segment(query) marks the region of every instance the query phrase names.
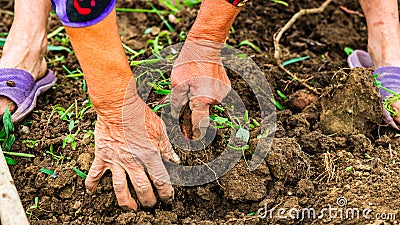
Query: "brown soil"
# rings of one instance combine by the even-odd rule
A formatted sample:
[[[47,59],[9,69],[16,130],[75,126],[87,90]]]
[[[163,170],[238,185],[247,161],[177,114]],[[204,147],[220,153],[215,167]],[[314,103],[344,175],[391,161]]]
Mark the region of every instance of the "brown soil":
[[[275,93],[279,89],[290,98],[285,102],[276,93],[275,97],[286,109],[277,112],[277,127],[271,150],[261,165],[254,171],[249,171],[245,161],[241,159],[238,164],[218,181],[195,187],[175,187],[176,197],[171,204],[159,203],[152,209],[139,208],[137,212],[126,211],[118,206],[112,187],[111,174],[107,173],[102,180],[95,195],[91,196],[86,193],[83,180],[72,169],[72,165],[87,173],[90,164],[93,159],[93,137],[84,138],[85,130],[94,130],[95,114],[93,108],[88,111],[72,131],[79,129],[77,147],[74,151],[68,143],[64,149],[61,144],[68,133],[68,123],[60,119],[58,113],[52,113],[52,107],[58,104],[65,108],[76,102],[79,108],[86,104],[87,95],[83,90],[83,78],[67,78],[63,65],[72,70],[80,68],[74,55],[63,52],[50,52],[48,58],[65,57],[65,62],[55,62],[48,66],[57,73],[58,81],[55,87],[40,97],[35,111],[17,126],[16,136],[17,140],[11,150],[35,154],[35,159],[17,158],[19,164],[10,168],[25,209],[32,213],[31,224],[248,224],[398,224],[397,220],[381,220],[363,218],[361,214],[359,219],[330,218],[326,215],[320,219],[282,219],[274,212],[270,219],[269,214],[273,208],[314,208],[317,212],[330,206],[340,208],[337,200],[348,200],[344,208],[370,209],[374,213],[396,213],[396,219],[399,215],[400,195],[399,165],[400,141],[395,131],[381,124],[380,97],[368,70],[347,70],[346,56],[342,48],[366,49],[367,43],[366,23],[363,17],[343,11],[340,6],[362,13],[357,1],[339,0],[331,3],[323,13],[301,17],[285,34],[281,42],[285,60],[301,56],[308,55],[310,59],[286,66],[301,78],[309,80],[322,94],[313,95],[296,82],[290,82],[287,77],[276,65],[273,58],[272,34],[285,24],[292,15],[302,8],[318,7],[323,1],[288,1],[289,7],[269,1],[253,0],[248,3],[234,23],[235,32],[230,33],[227,44],[235,46],[244,40],[249,40],[263,49],[261,54],[246,46],[241,47],[261,68]],[[123,42],[135,50],[148,49],[143,59],[151,54],[146,41],[154,38],[158,31],[167,29],[157,15],[140,13],[117,13]],[[180,149],[176,150],[186,165],[199,164],[198,158],[205,161],[214,159],[227,144],[223,136],[227,132],[223,130],[218,132],[212,146],[193,155],[185,155]],[[188,32],[198,11],[197,7],[186,9],[176,15],[182,21],[173,25],[176,31],[171,36],[173,43],[179,43],[179,34]],[[232,74],[231,81],[250,110],[249,115],[253,118],[260,120],[253,94],[246,91],[243,81]],[[6,1],[1,6],[0,33],[8,32],[13,18],[9,13],[14,3]],[[146,1],[120,1],[119,7],[136,8],[148,8]],[[53,169],[59,177],[53,178],[38,171],[42,168]],[[49,30],[53,30],[62,24],[51,14]],[[259,218],[251,212],[263,211],[264,206],[268,206],[266,218]],[[251,129],[250,147],[256,143],[257,129]],[[47,152],[53,146],[54,153],[65,158],[54,160]],[[23,140],[39,140],[32,148],[27,147]],[[35,197],[39,198],[38,209],[29,209],[34,202]],[[152,34],[142,35],[148,27],[154,27]],[[52,38],[51,44],[60,46],[61,42]],[[158,8],[157,1],[153,1]]]

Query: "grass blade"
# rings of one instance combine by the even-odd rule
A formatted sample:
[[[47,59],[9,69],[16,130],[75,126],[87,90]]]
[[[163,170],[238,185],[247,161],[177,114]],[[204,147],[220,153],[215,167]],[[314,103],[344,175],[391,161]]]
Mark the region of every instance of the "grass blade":
[[[305,60],[309,58],[309,56],[303,56],[305,57],[300,57],[291,59],[286,61],[282,63],[282,66],[286,66],[290,64]]]
[[[25,153],[11,152],[3,151],[3,153],[11,156],[23,157],[28,158],[33,158],[36,156],[32,154]]]
[[[240,42],[237,47],[246,46],[248,46],[254,49],[256,52],[260,53],[263,51],[260,48],[253,43],[247,40],[243,40],[245,41]]]
[[[47,168],[42,168],[38,171],[44,173],[48,175],[53,175],[54,174],[54,170],[46,169]]]
[[[79,176],[83,179],[86,179],[87,175],[88,174],[86,174],[77,168],[72,166],[72,168],[77,174]]]

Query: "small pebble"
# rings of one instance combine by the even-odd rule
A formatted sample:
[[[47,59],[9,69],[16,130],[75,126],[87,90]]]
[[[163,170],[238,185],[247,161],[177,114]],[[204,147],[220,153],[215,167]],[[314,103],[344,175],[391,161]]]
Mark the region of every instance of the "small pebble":
[[[21,128],[21,132],[25,134],[29,134],[30,132],[30,130],[28,126],[22,125]]]

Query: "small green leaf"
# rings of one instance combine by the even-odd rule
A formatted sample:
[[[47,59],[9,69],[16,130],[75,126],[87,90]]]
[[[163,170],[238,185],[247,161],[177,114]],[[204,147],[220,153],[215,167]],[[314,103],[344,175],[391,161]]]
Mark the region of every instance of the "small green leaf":
[[[260,48],[253,43],[248,40],[245,40],[241,42],[236,46],[239,47],[243,46],[245,45],[250,47],[254,49],[256,52],[260,53],[263,51]]]
[[[251,212],[246,215],[250,217],[255,215],[257,213],[255,212]]]
[[[72,168],[77,174],[79,176],[83,179],[86,179],[87,175],[88,174],[86,174],[77,168],[72,166]]]
[[[54,170],[47,169],[45,168],[41,168],[39,171],[48,175],[53,175],[54,174]]]
[[[217,105],[215,105],[212,107],[219,111],[224,112],[225,110],[225,109]]]
[[[286,101],[288,99],[286,95],[282,92],[279,90],[277,90],[278,95],[284,100]]]
[[[201,0],[184,0],[183,2],[184,6],[188,7],[192,7],[196,5],[201,3],[203,1]]]
[[[213,116],[209,117],[215,122],[219,124],[226,124],[229,120],[230,119],[218,116],[211,117]]]
[[[249,121],[248,110],[246,110],[243,117],[245,123],[248,123]]]
[[[71,146],[72,150],[75,150],[76,148],[76,143],[74,140],[72,143],[71,141]]]
[[[272,2],[280,4],[286,6],[287,8],[289,4],[286,2],[282,0],[272,0]]]
[[[35,145],[39,140],[22,140],[22,144],[23,142],[28,148],[32,148],[33,149]]]
[[[283,110],[284,110],[284,107],[278,102],[274,99],[272,98],[270,98],[270,100],[278,109]]]
[[[155,106],[153,109],[153,112],[157,112],[164,107],[169,105],[172,103],[169,102],[167,103]]]
[[[165,95],[169,95],[171,92],[171,90],[156,90],[154,91],[156,94]]]
[[[5,159],[8,165],[15,165],[19,163],[15,160],[9,157],[5,156]]]
[[[348,172],[351,172],[353,170],[353,166],[348,166],[348,168],[347,166],[345,170]]]
[[[71,120],[69,124],[69,127],[68,128],[70,132],[71,132],[74,127],[75,123],[74,120]]]
[[[258,127],[261,125],[256,121],[258,120],[252,119],[252,121],[254,125],[254,126]]]
[[[30,158],[34,158],[35,156],[32,154],[25,153],[13,152],[3,151],[3,153],[8,155],[20,157]]]
[[[250,132],[247,130],[243,128],[241,128],[237,131],[236,136],[236,137],[241,139],[246,142],[248,142],[248,141],[250,137]]]
[[[344,50],[344,51],[348,57],[350,55],[355,51],[353,49],[349,47],[345,47]]]
[[[303,56],[305,57],[300,57],[291,59],[286,61],[282,63],[282,66],[286,66],[290,64],[305,60],[309,58],[309,56]]]
[[[73,53],[71,52],[73,51],[63,46],[51,46],[51,45],[47,47],[47,50],[50,51],[65,51],[69,53]]]
[[[372,157],[370,155],[366,154],[363,156],[367,159],[371,159]]]
[[[7,107],[3,115],[3,123],[6,130],[7,135],[9,132],[13,132],[14,130],[14,126],[12,121],[12,117],[10,112]]]
[[[8,138],[3,144],[5,145],[4,148],[5,151],[9,151],[14,143],[15,141],[15,135],[13,134],[11,134]]]

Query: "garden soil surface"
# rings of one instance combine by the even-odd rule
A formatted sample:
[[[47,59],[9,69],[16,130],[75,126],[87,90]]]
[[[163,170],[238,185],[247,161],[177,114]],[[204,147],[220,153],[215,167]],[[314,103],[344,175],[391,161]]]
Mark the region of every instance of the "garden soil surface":
[[[57,105],[66,108],[76,103],[80,110],[88,103],[82,77],[70,78],[63,66],[72,71],[80,67],[74,55],[65,51],[52,51],[48,53],[49,68],[55,71],[59,80],[54,88],[39,97],[36,109],[22,122],[16,125],[16,141],[11,151],[35,154],[34,158],[16,158],[19,164],[9,167],[31,224],[196,224],[200,225],[223,224],[398,224],[400,204],[400,136],[381,121],[380,96],[368,69],[348,69],[344,48],[367,49],[367,29],[365,19],[357,1],[335,0],[322,13],[303,16],[289,29],[285,32],[281,41],[283,61],[302,56],[310,58],[285,67],[317,89],[319,93],[312,93],[279,69],[273,57],[273,34],[301,9],[318,7],[324,2],[308,0],[302,1],[288,0],[289,6],[263,0],[251,0],[243,9],[233,25],[227,44],[236,47],[241,41],[248,40],[261,48],[261,54],[247,45],[239,48],[253,59],[262,70],[272,89],[275,99],[285,108],[276,112],[276,132],[266,158],[256,170],[250,172],[243,158],[235,167],[217,181],[194,187],[175,187],[175,197],[172,203],[159,203],[151,209],[141,207],[135,212],[119,207],[113,190],[111,173],[107,173],[102,179],[96,193],[90,196],[85,190],[84,181],[71,167],[77,168],[87,173],[94,156],[94,143],[89,131],[93,130],[96,117],[94,110],[90,108],[72,130],[73,134],[79,129],[76,139],[77,146],[74,151],[68,143],[63,149],[63,141],[69,133],[69,123],[60,119],[60,115],[52,109]],[[123,43],[135,50],[148,49],[139,59],[144,59],[152,54],[147,41],[168,28],[156,14],[118,12],[118,22]],[[193,165],[215,158],[226,146],[223,130],[218,132],[213,144],[203,151],[188,156],[180,149],[176,149],[185,165]],[[175,16],[182,21],[169,18],[176,31],[170,34],[173,44],[180,42],[180,34],[187,34],[195,19],[199,6],[192,8],[185,8]],[[232,85],[248,108],[250,117],[261,121],[252,92],[246,90],[240,77],[230,73]],[[2,0],[0,8],[0,33],[9,31],[12,21],[13,1]],[[118,7],[131,8],[150,8],[145,1],[126,0],[118,2]],[[62,25],[55,15],[50,15],[49,32]],[[258,128],[251,128],[250,145],[251,149],[257,142]],[[66,36],[62,33],[48,40],[51,45],[62,45],[62,38]],[[315,209],[317,218],[309,217],[306,210],[302,216],[301,209]],[[54,170],[57,178],[38,171],[42,168]],[[285,101],[277,95],[278,90],[286,94],[289,98]],[[159,99],[150,98],[148,102],[152,107]],[[296,216],[295,208],[300,211],[298,219],[291,219],[290,215]],[[37,208],[32,209],[36,196],[39,200]],[[163,7],[157,1],[152,1],[158,9]],[[57,157],[52,157],[48,152],[51,148]],[[23,140],[39,140],[33,144]],[[251,160],[251,154],[246,153],[246,158]],[[150,33],[145,32],[148,28],[152,28]],[[61,57],[65,60],[55,60]]]

